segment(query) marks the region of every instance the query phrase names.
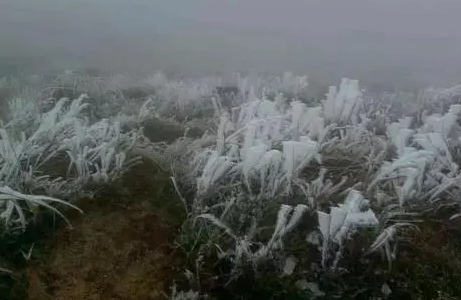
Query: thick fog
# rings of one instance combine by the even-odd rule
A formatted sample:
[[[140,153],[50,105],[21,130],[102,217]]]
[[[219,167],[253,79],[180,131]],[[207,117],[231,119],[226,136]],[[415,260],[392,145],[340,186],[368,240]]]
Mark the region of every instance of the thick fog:
[[[461,20],[458,15],[461,11],[461,2],[454,0],[73,0],[0,0],[0,73],[4,74],[22,69],[40,71],[74,68],[90,68],[139,73],[150,73],[158,69],[178,74],[195,75],[240,71],[273,72],[291,70],[297,73],[306,73],[319,80],[336,80],[342,76],[356,77],[370,83],[406,85],[418,83],[448,84],[461,81]]]

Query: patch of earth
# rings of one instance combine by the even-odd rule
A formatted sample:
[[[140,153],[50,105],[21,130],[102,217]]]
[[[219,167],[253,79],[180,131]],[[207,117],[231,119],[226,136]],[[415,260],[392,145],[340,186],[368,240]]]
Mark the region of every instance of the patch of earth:
[[[84,211],[83,215],[76,213],[67,214],[73,228],[63,227],[58,229],[30,262],[26,272],[28,285],[28,300],[60,299],[64,300],[101,299],[139,300],[166,299],[172,280],[179,269],[181,259],[174,250],[174,239],[181,223],[182,212],[178,211],[176,195],[170,184],[168,175],[151,164],[146,163],[126,176],[122,185],[127,190],[108,189],[93,199],[86,199],[80,206]]]

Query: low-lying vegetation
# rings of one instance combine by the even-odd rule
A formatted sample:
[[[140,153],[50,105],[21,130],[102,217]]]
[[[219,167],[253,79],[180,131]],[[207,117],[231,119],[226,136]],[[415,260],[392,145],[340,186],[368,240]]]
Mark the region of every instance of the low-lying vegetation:
[[[457,257],[459,233],[457,222],[459,214],[461,128],[458,122],[461,106],[457,103],[458,89],[428,90],[416,95],[399,93],[370,98],[357,80],[343,79],[338,87],[332,86],[322,98],[310,92],[307,79],[290,73],[252,83],[248,78],[237,76],[233,87],[223,87],[219,79],[176,81],[159,74],[146,79],[94,74],[78,74],[67,72],[51,82],[37,80],[26,89],[10,79],[0,82],[4,97],[0,133],[0,217],[2,224],[0,293],[9,299],[315,299],[456,299],[461,291],[456,284],[461,277],[461,263]]]

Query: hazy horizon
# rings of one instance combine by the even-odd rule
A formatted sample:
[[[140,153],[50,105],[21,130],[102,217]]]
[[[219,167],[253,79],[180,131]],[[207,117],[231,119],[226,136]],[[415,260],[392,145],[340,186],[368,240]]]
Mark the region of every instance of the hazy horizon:
[[[456,14],[461,3],[450,0],[429,1],[419,0],[351,0],[345,1],[321,0],[239,0],[229,1],[207,0],[164,0],[160,1],[136,0],[90,1],[64,0],[57,2],[46,0],[0,0],[0,61],[1,75],[8,70],[22,69],[40,71],[74,68],[89,68],[146,74],[159,70],[186,74],[191,76],[236,72],[281,72],[290,70],[324,80],[336,80],[343,76],[354,77],[372,84],[449,84],[461,81],[461,63],[457,60],[461,50],[461,33],[457,30],[461,22]]]

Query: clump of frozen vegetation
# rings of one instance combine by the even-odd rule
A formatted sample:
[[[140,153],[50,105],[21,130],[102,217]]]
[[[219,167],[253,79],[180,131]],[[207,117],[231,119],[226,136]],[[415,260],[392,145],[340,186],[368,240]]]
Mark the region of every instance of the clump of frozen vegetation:
[[[63,208],[68,207],[79,210],[74,201],[87,196],[91,196],[98,187],[116,181],[122,174],[139,161],[136,157],[131,156],[130,152],[137,141],[138,130],[122,131],[120,122],[114,119],[101,119],[90,123],[87,113],[89,105],[87,95],[83,94],[74,99],[64,98],[57,99],[53,107],[44,111],[37,99],[21,97],[13,98],[8,101],[8,112],[1,121],[0,132],[0,218],[3,231],[23,231],[42,209],[47,209],[65,218],[64,214],[57,206]]]
[[[184,146],[185,140],[181,139],[169,147],[169,151],[177,150],[187,154],[187,161],[173,166],[178,182],[189,193],[193,189],[195,197],[184,199],[189,216],[191,231],[195,233],[193,247],[189,250],[197,252],[197,259],[203,259],[204,253],[232,263],[231,282],[248,264],[256,270],[267,262],[273,263],[280,274],[292,273],[299,260],[304,262],[297,276],[313,267],[333,271],[341,268],[342,253],[347,243],[354,240],[363,230],[374,236],[362,245],[364,255],[376,252],[383,252],[390,265],[395,257],[400,229],[417,229],[418,214],[428,209],[436,209],[442,203],[458,204],[460,175],[457,161],[460,129],[457,123],[461,105],[450,103],[445,111],[439,111],[428,98],[429,92],[439,96],[445,93],[430,91],[415,98],[413,109],[407,116],[400,114],[394,100],[383,104],[377,99],[367,99],[357,80],[343,79],[338,87],[332,86],[322,101],[307,104],[287,95],[281,86],[271,101],[260,88],[246,87],[244,79],[239,79],[240,87],[246,90],[239,95],[241,104],[216,116],[215,127],[206,137]],[[306,244],[312,244],[319,249],[318,259],[310,258],[308,266],[303,257],[294,257],[284,245],[300,236],[304,235]],[[299,81],[305,89],[303,77]]]
[[[356,80],[343,78],[338,87],[332,85],[322,100],[317,101],[309,95],[307,77],[296,76],[291,73],[252,82],[249,77],[235,76],[236,93],[230,106],[215,90],[223,83],[219,79],[187,80],[171,80],[159,73],[147,79],[135,80],[121,76],[103,77],[84,77],[69,73],[59,77],[53,88],[44,90],[40,101],[23,97],[10,98],[0,129],[0,217],[6,230],[24,229],[41,206],[65,217],[54,204],[63,204],[77,210],[74,201],[102,184],[111,184],[140,160],[132,154],[133,148],[156,160],[162,166],[170,169],[172,182],[184,205],[187,215],[178,243],[194,262],[194,270],[186,270],[187,279],[197,287],[205,261],[230,262],[225,279],[228,285],[249,268],[256,272],[268,265],[280,276],[292,276],[314,295],[323,293],[304,277],[305,272],[341,271],[343,253],[351,241],[363,243],[358,237],[365,232],[369,238],[361,246],[364,255],[376,252],[383,252],[391,268],[401,231],[416,228],[419,213],[446,204],[458,204],[461,176],[459,172],[460,130],[457,121],[461,105],[451,102],[458,89],[427,91],[414,97],[398,94],[376,99],[368,98]],[[179,124],[185,132],[172,143],[152,143],[142,132],[144,125],[153,119]],[[198,292],[182,293],[174,290],[174,298],[199,298]],[[203,135],[191,139],[187,133],[192,127],[201,127]],[[290,252],[295,241],[301,243],[306,255]],[[309,248],[317,254],[308,256]],[[402,113],[402,100],[406,110]]]

